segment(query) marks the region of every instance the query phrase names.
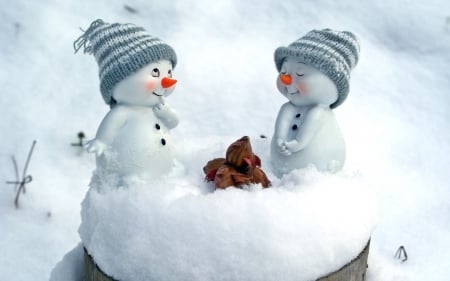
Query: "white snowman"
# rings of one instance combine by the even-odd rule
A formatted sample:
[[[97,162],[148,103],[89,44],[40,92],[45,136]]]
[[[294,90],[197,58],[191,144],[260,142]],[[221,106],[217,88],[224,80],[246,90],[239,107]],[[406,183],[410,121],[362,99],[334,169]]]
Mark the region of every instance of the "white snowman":
[[[173,166],[173,148],[169,130],[177,126],[179,121],[176,112],[165,103],[165,98],[173,92],[177,80],[172,78],[174,68],[177,62],[177,58],[173,49],[158,38],[150,36],[143,28],[130,24],[109,24],[97,19],[74,44],[75,52],[84,47],[84,53],[93,53],[99,66],[100,89],[105,102],[110,105],[111,109],[101,123],[95,138],[86,144],[87,151],[97,154],[97,168],[123,177],[134,176],[155,178],[169,173]]]
[[[345,161],[345,142],[332,110],[342,103],[348,95],[349,87],[350,72],[357,63],[359,54],[359,44],[357,38],[351,32],[345,31],[341,32],[328,29],[311,31],[287,47],[278,47],[275,52],[275,62],[279,75],[277,79],[277,88],[289,101],[280,108],[276,122],[271,145],[271,161],[274,172],[280,176],[293,170],[303,168],[313,164],[318,170],[335,172],[341,169]]]

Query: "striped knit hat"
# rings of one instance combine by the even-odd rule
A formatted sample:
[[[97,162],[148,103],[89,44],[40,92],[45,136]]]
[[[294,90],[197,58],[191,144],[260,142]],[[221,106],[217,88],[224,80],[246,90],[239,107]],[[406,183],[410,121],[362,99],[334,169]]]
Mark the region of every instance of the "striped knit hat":
[[[327,29],[321,30],[313,30],[309,32],[304,36],[292,43],[287,47],[280,47],[276,49],[274,56],[277,70],[280,71],[283,62],[285,58],[290,57],[298,58],[302,62],[309,64],[328,76],[335,84],[338,90],[339,95],[337,101],[330,105],[331,109],[339,106],[347,97],[349,90],[350,71],[354,68],[358,61],[360,48],[358,40],[353,33],[346,31],[341,32]]]
[[[150,63],[155,62],[159,60],[166,59],[172,62],[173,67],[176,67],[177,59],[175,52],[172,47],[163,42],[159,39],[148,34],[144,29],[133,24],[106,23],[102,20],[98,19],[92,23],[88,29],[74,43],[75,53],[84,46],[84,53],[94,54],[99,67],[100,88],[103,98],[107,104],[113,105],[112,92],[116,84],[122,80]]]

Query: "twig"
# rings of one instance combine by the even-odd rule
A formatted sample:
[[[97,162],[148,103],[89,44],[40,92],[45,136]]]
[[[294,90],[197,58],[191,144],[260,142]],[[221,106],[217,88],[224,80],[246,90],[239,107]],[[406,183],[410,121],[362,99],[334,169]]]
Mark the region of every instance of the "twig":
[[[12,156],[11,156],[15,172],[16,180],[16,182],[19,182],[19,174],[17,162],[13,154]],[[18,185],[19,184],[16,184],[15,191],[17,191]],[[25,194],[25,189],[23,191]]]
[[[16,186],[17,191],[16,196],[14,202],[16,208],[19,208],[19,199],[21,192],[25,194],[25,186],[26,184],[31,182],[32,180],[32,176],[30,175],[26,175],[30,160],[36,144],[36,140],[34,140],[30,149],[24,168],[23,173],[22,180],[19,180],[19,175],[17,163],[14,156],[12,156],[12,159],[15,170],[16,177],[16,181],[8,181],[5,183],[10,184],[15,184]]]
[[[401,259],[401,263],[403,263],[407,261],[408,260],[408,256],[404,246],[400,246],[397,251],[394,257],[398,259]]]
[[[83,141],[83,140],[85,137],[85,136],[84,132],[79,132],[77,135],[78,139],[79,137],[78,143],[73,143],[70,145],[75,146],[83,147],[84,146]]]
[[[34,140],[30,149],[27,159],[24,169],[23,174],[23,178],[27,177],[26,176],[27,171],[29,163],[37,141],[35,140]]]

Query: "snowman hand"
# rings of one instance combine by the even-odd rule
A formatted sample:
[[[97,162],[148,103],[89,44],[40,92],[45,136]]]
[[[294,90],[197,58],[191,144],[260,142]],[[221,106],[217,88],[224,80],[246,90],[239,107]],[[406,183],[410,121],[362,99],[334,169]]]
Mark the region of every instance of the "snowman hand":
[[[299,146],[300,146],[299,142],[296,140],[290,140],[292,141],[288,141],[284,143],[284,144],[286,148],[290,153],[299,151],[300,150]]]
[[[291,153],[287,148],[285,145],[285,143],[282,139],[278,138],[280,139],[277,139],[276,143],[278,147],[278,152],[283,155],[286,156],[292,155],[291,154]]]
[[[95,153],[97,157],[98,156],[102,155],[108,147],[107,144],[106,144],[101,141],[97,139],[93,139],[85,144],[85,149],[90,153]]]
[[[179,121],[178,117],[174,110],[167,105],[161,103],[154,106],[153,109],[154,114],[164,123],[164,125],[170,129],[174,128],[178,125]]]
[[[153,106],[153,111],[156,116],[160,118],[160,119],[166,117],[164,116],[168,114],[168,107],[164,104],[160,103]]]

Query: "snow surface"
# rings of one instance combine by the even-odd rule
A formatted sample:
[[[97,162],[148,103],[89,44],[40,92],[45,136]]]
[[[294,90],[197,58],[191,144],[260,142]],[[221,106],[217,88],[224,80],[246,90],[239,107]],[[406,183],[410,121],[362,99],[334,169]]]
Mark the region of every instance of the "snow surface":
[[[101,269],[117,280],[281,280],[312,280],[337,270],[358,256],[370,238],[376,218],[374,198],[364,182],[355,175],[325,175],[313,170],[298,171],[278,181],[270,172],[273,186],[267,190],[255,185],[246,190],[232,188],[213,192],[212,185],[202,182],[198,168],[193,161],[185,159],[170,176],[160,180],[141,182],[137,180],[120,185],[112,176],[99,173],[94,174],[90,189],[82,205],[82,223],[79,231],[83,244]],[[193,146],[185,144],[186,156],[196,156],[196,163],[206,163],[215,151],[203,147],[216,147],[215,142],[208,139],[198,139]],[[266,141],[254,147],[254,151],[268,151],[270,144]]]
[[[70,146],[81,129],[92,139],[99,123],[107,111],[98,89],[97,67],[92,56],[73,55],[72,43],[81,33],[78,27],[86,28],[97,17],[112,22],[134,22],[173,46],[180,59],[174,74],[179,83],[173,95],[166,101],[180,113],[181,124],[171,133],[181,146],[200,137],[216,136],[224,139],[217,152],[239,136],[248,135],[254,140],[261,134],[271,136],[278,109],[285,100],[275,87],[276,72],[272,54],[278,46],[287,45],[313,28],[347,29],[358,35],[361,41],[361,59],[352,74],[350,94],[346,102],[335,111],[347,143],[347,157],[345,171],[359,171],[377,197],[378,225],[372,237],[367,280],[447,280],[450,273],[450,240],[448,170],[450,163],[449,105],[450,73],[450,2],[445,0],[417,1],[293,1],[213,1],[152,1],[137,0],[119,1],[89,1],[85,0],[47,1],[1,1],[0,5],[0,87],[1,129],[0,150],[0,250],[0,280],[48,280],[51,270],[80,240],[77,230],[80,224],[80,203],[85,195],[95,163],[93,157]],[[29,170],[33,180],[20,200],[20,210],[14,208],[14,188],[4,182],[15,178],[10,157],[13,153],[22,168],[33,138],[39,140]],[[393,257],[399,245],[405,245],[409,260],[402,264]],[[193,167],[199,167],[198,176],[200,180],[202,163],[191,156]],[[126,12],[124,4],[137,8],[138,14]]]

